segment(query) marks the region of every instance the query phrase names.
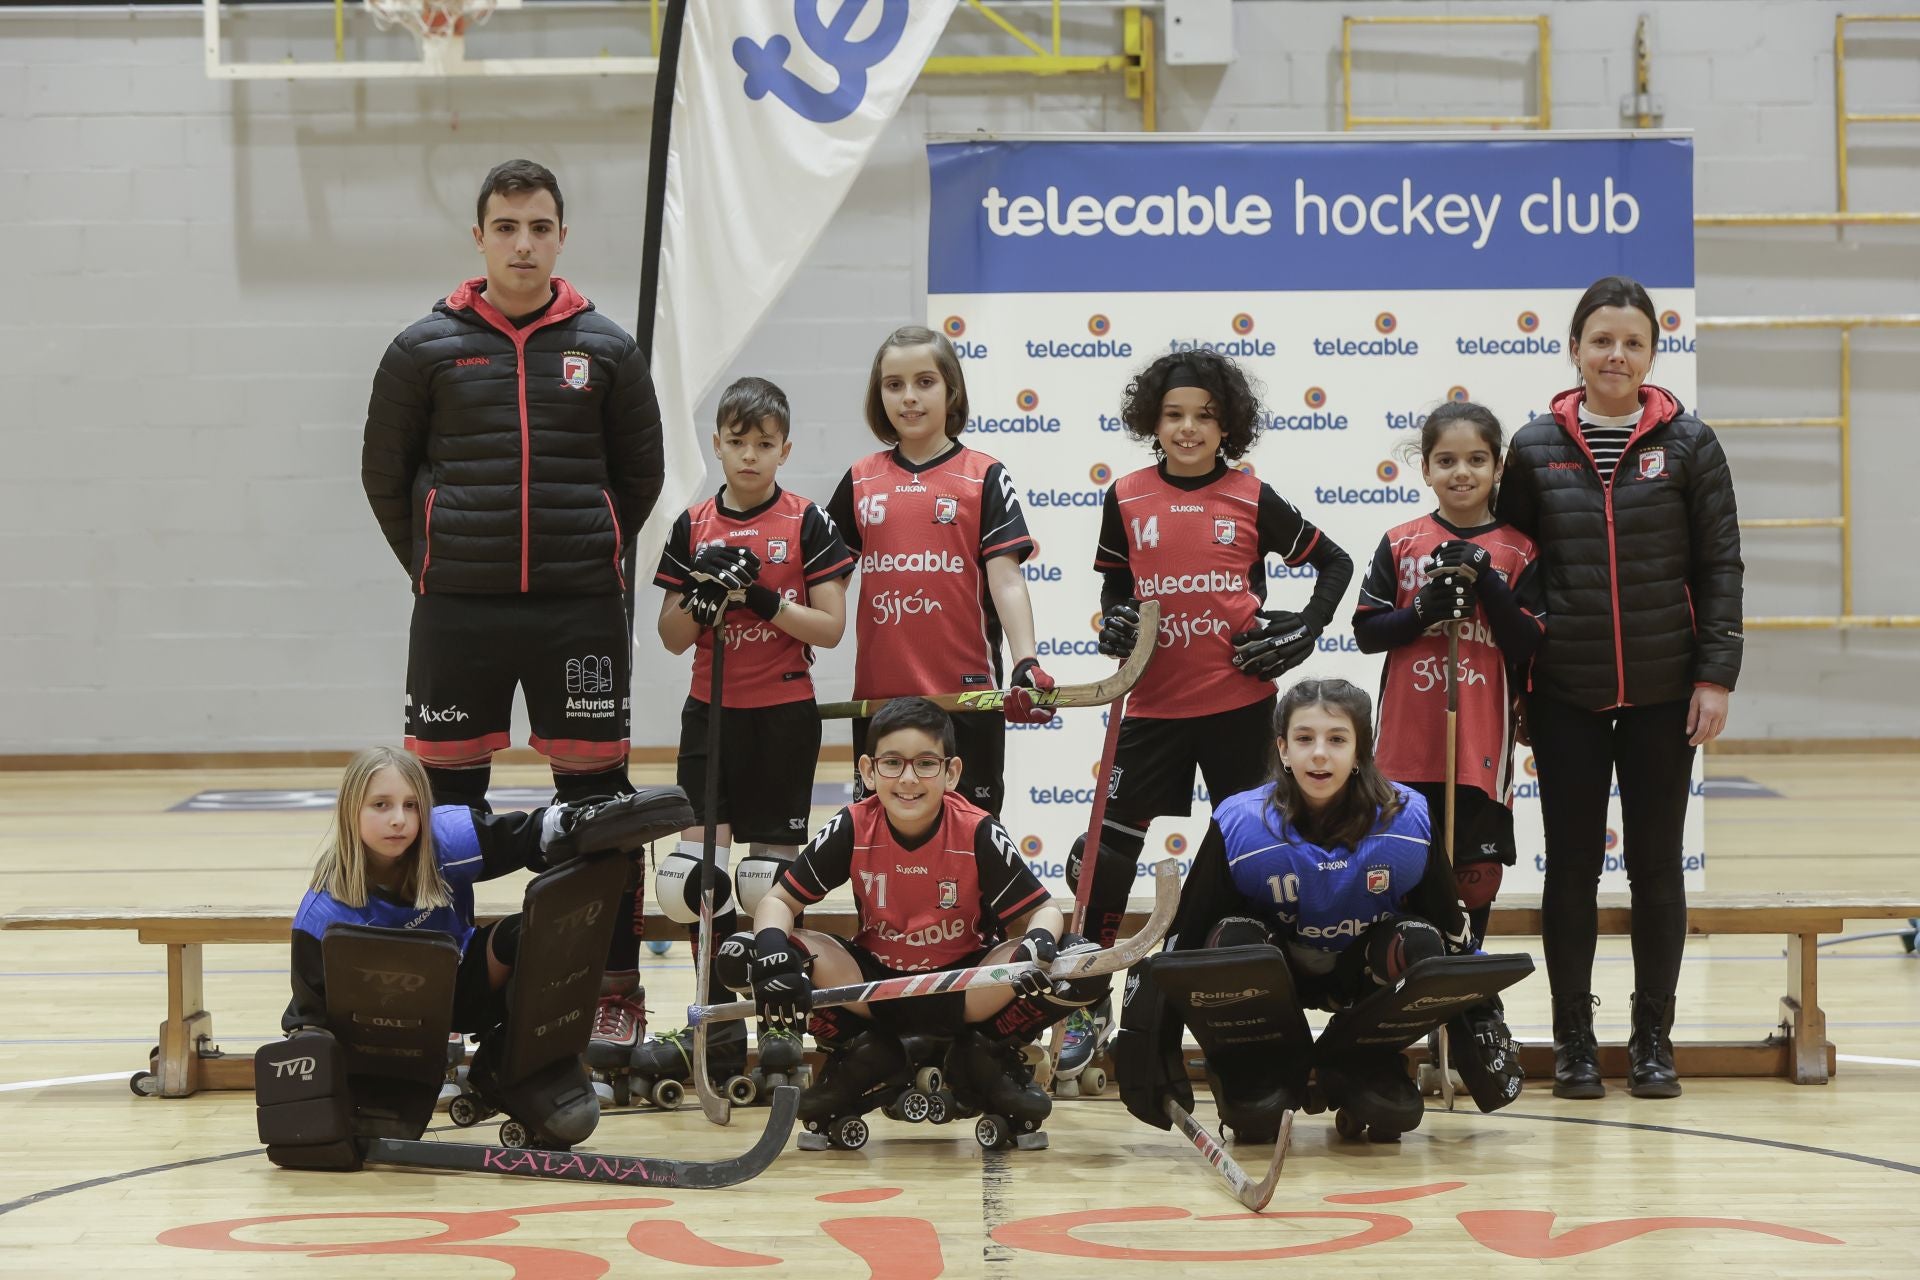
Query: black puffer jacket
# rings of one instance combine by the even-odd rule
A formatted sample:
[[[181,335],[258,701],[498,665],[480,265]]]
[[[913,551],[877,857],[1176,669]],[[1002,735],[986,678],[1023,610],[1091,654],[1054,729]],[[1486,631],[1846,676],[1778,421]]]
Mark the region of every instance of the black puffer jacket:
[[[1496,514],[1538,542],[1547,597],[1546,638],[1532,671],[1532,689],[1591,710],[1683,700],[1699,682],[1734,688],[1741,664],[1743,571],[1732,478],[1715,433],[1665,391],[1650,385],[1642,387],[1643,416],[1606,487],[1577,426],[1582,390],[1565,391],[1552,400],[1551,415],[1532,421],[1514,437],[1500,489]]]
[[[661,422],[647,364],[633,339],[561,278],[554,277],[552,306],[519,331],[484,297],[484,279],[469,280],[391,342],[374,379],[363,440],[362,485],[391,548],[412,576],[415,592],[609,594],[623,590],[622,554],[659,497],[664,474]]]

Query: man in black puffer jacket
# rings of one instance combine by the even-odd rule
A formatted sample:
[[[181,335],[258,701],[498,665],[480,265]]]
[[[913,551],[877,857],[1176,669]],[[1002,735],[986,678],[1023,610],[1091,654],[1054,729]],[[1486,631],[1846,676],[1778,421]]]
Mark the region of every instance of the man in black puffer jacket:
[[[634,339],[552,271],[565,239],[562,196],[553,173],[529,160],[496,165],[479,191],[473,235],[487,274],[464,283],[390,343],[374,379],[363,440],[362,484],[388,544],[408,574],[415,597],[409,643],[405,745],[426,763],[437,802],[484,808],[492,754],[508,745],[514,689],[524,690],[533,747],[549,758],[560,803],[627,793],[631,644],[624,594],[633,564],[632,542],[661,492],[664,476],[661,423],[647,364]],[[618,928],[609,968],[630,990],[638,979],[636,927]],[[639,1038],[639,1006],[619,991],[603,1011],[623,1040]]]

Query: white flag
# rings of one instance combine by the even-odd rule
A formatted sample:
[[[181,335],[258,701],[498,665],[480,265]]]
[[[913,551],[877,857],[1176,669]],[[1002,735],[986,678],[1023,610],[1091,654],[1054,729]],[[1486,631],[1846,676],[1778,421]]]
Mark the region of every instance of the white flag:
[[[702,480],[710,425],[693,421],[697,405],[716,383],[825,229],[882,131],[903,102],[956,5],[951,0],[688,0],[673,97],[651,366],[665,434],[666,480],[660,502],[641,539],[638,575],[648,578],[666,532]]]

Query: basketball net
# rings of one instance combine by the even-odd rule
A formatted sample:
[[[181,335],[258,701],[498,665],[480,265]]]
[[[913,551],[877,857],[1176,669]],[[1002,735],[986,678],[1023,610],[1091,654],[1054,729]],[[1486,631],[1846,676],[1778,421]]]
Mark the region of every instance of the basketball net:
[[[403,27],[421,41],[426,62],[437,62],[458,57],[457,51],[469,24],[483,24],[494,12],[498,0],[363,0],[381,28]]]

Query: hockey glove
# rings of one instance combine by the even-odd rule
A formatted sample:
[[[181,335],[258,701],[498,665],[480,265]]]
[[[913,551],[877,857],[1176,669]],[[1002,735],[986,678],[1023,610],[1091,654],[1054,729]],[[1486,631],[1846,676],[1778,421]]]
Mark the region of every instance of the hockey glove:
[[[1469,583],[1465,575],[1448,570],[1434,572],[1412,601],[1415,616],[1422,628],[1429,630],[1437,626],[1462,620],[1470,616],[1474,609],[1474,602],[1469,594]]]
[[[813,986],[806,970],[804,955],[783,929],[768,928],[760,931],[755,937],[751,976],[756,1012],[763,1025],[788,1029],[798,1033],[805,1030],[812,1003]]]
[[[1433,571],[1449,570],[1462,574],[1477,588],[1493,573],[1490,552],[1484,547],[1471,541],[1451,540],[1436,548],[1432,556]]]
[[[693,570],[696,580],[719,582],[729,591],[742,591],[756,580],[760,565],[759,559],[749,548],[718,544],[706,548],[696,557]]]
[[[541,820],[540,854],[549,868],[583,857],[601,853],[634,850],[647,843],[695,825],[696,817],[686,793],[677,786],[654,786],[615,799],[595,798],[575,804],[548,806]]]
[[[1097,645],[1098,653],[1124,661],[1132,654],[1139,637],[1138,601],[1129,600],[1109,606],[1103,613]]]
[[[785,600],[777,591],[754,582],[744,589],[744,603],[749,610],[764,621],[771,622],[785,604]]]
[[[1287,611],[1263,611],[1256,615],[1263,622],[1259,627],[1234,636],[1232,642],[1235,650],[1234,665],[1247,675],[1263,679],[1277,678],[1306,660],[1314,652],[1314,643],[1323,628],[1299,614]]]
[[[1013,958],[1017,960],[1031,960],[1041,967],[1037,970],[1029,973],[1013,985],[1016,995],[1040,997],[1051,993],[1052,984],[1045,970],[1058,954],[1058,945],[1053,935],[1044,929],[1035,928],[1027,932]]]
[[[680,608],[694,618],[702,628],[712,628],[717,624],[726,605],[729,593],[726,587],[717,581],[695,582],[681,597]]]
[[[1004,718],[1011,723],[1034,724],[1047,723],[1055,718],[1056,713],[1052,708],[1035,705],[1031,690],[1052,690],[1056,682],[1039,665],[1036,658],[1025,658],[1015,665],[1010,682],[1010,686],[1003,708]]]

